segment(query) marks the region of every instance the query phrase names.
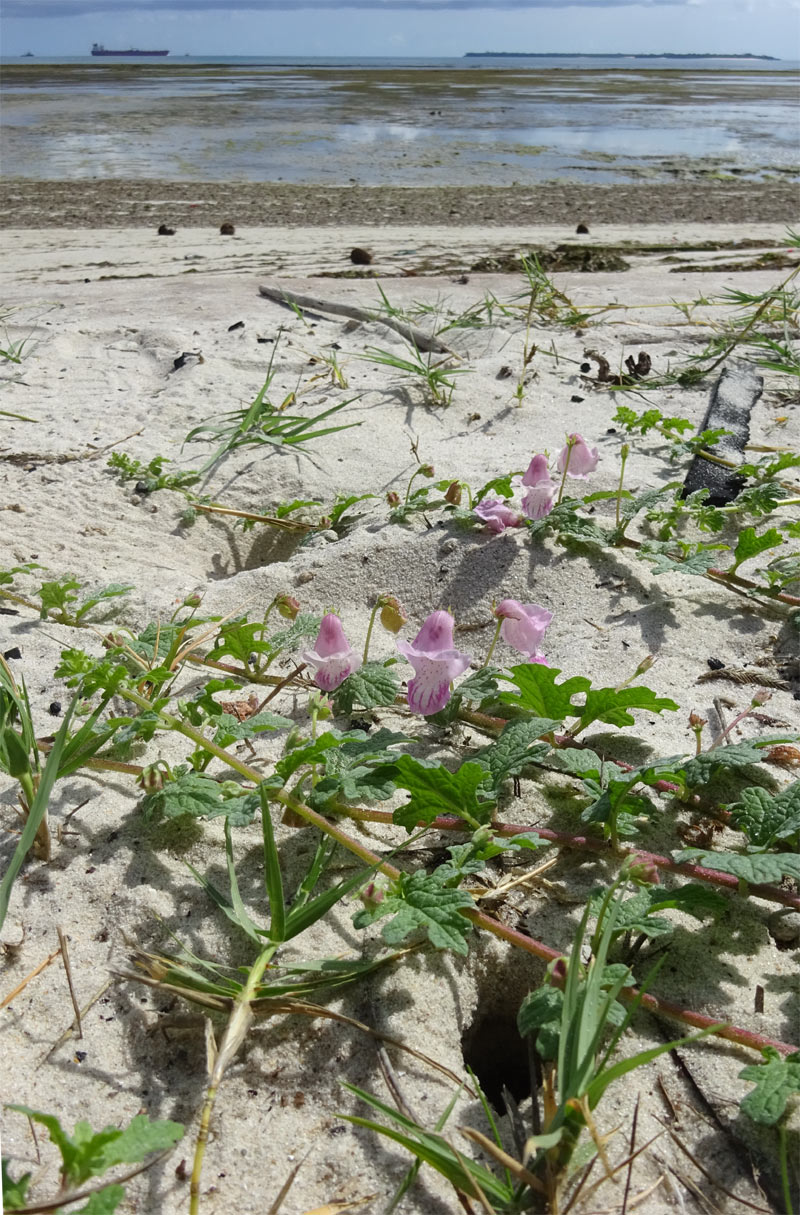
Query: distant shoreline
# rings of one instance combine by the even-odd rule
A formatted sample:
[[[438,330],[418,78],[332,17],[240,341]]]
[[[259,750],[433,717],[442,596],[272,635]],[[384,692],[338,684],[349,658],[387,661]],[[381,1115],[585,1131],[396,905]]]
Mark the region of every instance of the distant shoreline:
[[[752,53],[724,54],[702,53],[603,53],[539,52],[485,52],[466,52],[463,58],[521,58],[554,59],[649,59],[752,60],[780,62],[778,57],[767,55],[757,55]]]

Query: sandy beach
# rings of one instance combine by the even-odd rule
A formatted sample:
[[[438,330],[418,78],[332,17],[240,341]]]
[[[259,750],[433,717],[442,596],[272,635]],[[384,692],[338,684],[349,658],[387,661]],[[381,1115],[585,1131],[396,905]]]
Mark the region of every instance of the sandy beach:
[[[158,227],[161,223],[181,227],[213,227],[229,221],[240,228],[409,225],[440,226],[558,226],[566,239],[580,223],[630,227],[618,239],[637,239],[641,225],[712,224],[795,225],[800,214],[798,187],[794,182],[743,182],[711,180],[699,187],[697,183],[588,185],[575,181],[511,187],[494,186],[382,187],[193,182],[120,180],[40,181],[7,177],[0,182],[0,228],[79,228]],[[666,234],[653,231],[654,244]],[[706,238],[718,239],[712,228]]]
[[[21,359],[0,365],[0,526],[3,569],[17,570],[0,588],[0,653],[29,694],[37,738],[52,739],[72,694],[54,670],[70,647],[99,657],[110,629],[131,637],[199,595],[203,617],[259,619],[277,595],[293,596],[306,614],[338,613],[355,648],[362,646],[376,595],[396,595],[409,617],[401,636],[410,641],[432,611],[452,612],[456,644],[478,669],[489,650],[497,601],[535,602],[554,615],[544,645],[549,666],[614,689],[652,655],[644,682],[678,711],[637,711],[622,733],[596,722],[583,737],[588,745],[630,762],[695,753],[690,712],[708,722],[704,745],[746,710],[762,680],[771,698],[733,730],[730,742],[797,736],[800,676],[789,602],[740,593],[708,578],[656,572],[628,546],[597,549],[512,527],[498,534],[439,505],[393,523],[387,496],[439,480],[477,486],[526,468],[535,452],[555,456],[575,431],[599,450],[597,470],[570,493],[618,490],[622,442],[629,443],[624,485],[636,494],[683,480],[692,454],[657,430],[627,433],[615,414],[622,405],[700,424],[724,364],[744,374],[764,352],[743,341],[708,375],[682,384],[677,376],[713,337],[741,331],[756,304],[732,306],[732,291],[757,300],[788,278],[799,259],[785,232],[797,215],[795,188],[782,183],[595,187],[380,189],[112,181],[7,181],[0,196],[5,246],[1,347]],[[58,949],[57,926],[66,934],[83,1038],[76,1037],[67,981],[57,958],[0,1010],[6,1100],[57,1113],[63,1124],[124,1125],[139,1111],[186,1125],[176,1150],[130,1181],[119,1211],[171,1215],[189,1210],[189,1176],[206,1080],[207,1041],[199,1012],[174,994],[130,979],[132,950],[191,952],[230,968],[252,963],[253,943],[231,926],[187,867],[226,888],[224,820],[145,818],[134,768],[186,762],[186,739],[163,731],[133,746],[118,771],[84,768],[57,781],[50,803],[52,859],[27,859],[10,897],[0,1000]],[[225,1076],[212,1117],[199,1209],[206,1215],[267,1212],[297,1165],[281,1212],[385,1211],[413,1158],[340,1114],[368,1114],[343,1081],[392,1102],[373,1037],[349,1024],[294,1014],[260,1018]],[[632,1164],[628,1183],[639,1212],[782,1209],[775,1134],[742,1114],[743,1071],[760,1053],[714,1036],[662,1056],[611,1086],[594,1114],[616,1164],[636,1146],[658,1137]],[[465,956],[426,946],[317,1002],[417,1049],[464,1081],[490,1057],[530,1119],[525,1046],[510,1043],[521,998],[544,979],[545,963],[476,928]],[[657,998],[798,1049],[798,938],[777,941],[774,918],[785,904],[725,888],[716,917],[670,912],[666,959],[651,988]],[[611,880],[620,860],[606,849],[555,848],[489,864],[476,904],[526,936],[566,952],[589,891]],[[342,405],[329,424],[350,426],[299,448],[250,446],[231,452],[191,487],[202,510],[173,488],[154,489],[108,465],[113,453],[175,473],[202,468],[216,443],[185,441],[194,428],[251,404],[273,359],[268,399],[303,419]],[[579,817],[588,800],[573,776],[524,767],[498,803],[497,820],[575,834],[594,830]],[[475,724],[434,725],[398,704],[337,715],[335,727],[405,732],[412,753],[455,768],[489,741]],[[381,923],[357,930],[358,887],[281,955],[282,961],[374,959],[382,951]],[[764,386],[751,415],[748,455],[800,450],[798,379],[760,366]],[[470,835],[433,830],[406,849],[403,828],[339,818],[340,828],[405,870],[428,866]],[[433,400],[422,378],[374,360],[376,349],[408,360],[409,345],[385,320],[400,315],[447,346],[440,363],[453,384],[449,402]],[[390,1045],[386,1049],[404,1102],[432,1130],[458,1085]],[[42,1132],[36,1146],[25,1117],[5,1112],[2,1147],[16,1174],[31,1171],[37,1200],[57,1190],[57,1156]],[[663,797],[634,844],[663,856],[702,838],[703,808]],[[72,574],[87,594],[113,583],[132,588],[72,625],[38,609],[41,582]],[[231,830],[242,900],[259,924],[265,919],[260,819]],[[426,1167],[397,1209],[421,1215],[448,1215],[464,1209],[451,1187]],[[287,889],[297,880],[315,847],[316,828],[286,824],[275,806],[275,829]],[[680,1037],[687,1027],[643,1011],[622,1038],[624,1055]],[[240,761],[269,774],[290,734],[287,725],[230,746]],[[488,1129],[480,1103],[462,1088],[446,1130],[457,1149],[489,1162],[456,1128]],[[18,782],[0,773],[3,869],[19,840]],[[627,1172],[603,1181],[599,1165],[577,1211],[618,1210]],[[308,673],[268,704],[308,735]],[[230,511],[272,516],[298,498],[308,531],[249,525]],[[523,272],[499,272],[533,247],[553,270],[536,295]],[[611,390],[600,355],[615,375],[647,353],[652,370]],[[173,691],[172,709],[197,692],[198,668],[186,664]],[[259,293],[262,286],[318,301],[305,315]],[[380,661],[396,654],[393,635],[376,627],[370,655]],[[798,515],[780,504],[767,516],[733,523],[781,527]],[[616,501],[600,498],[582,517],[612,527]],[[742,834],[716,823],[713,848],[742,848]],[[241,702],[266,690],[243,679],[219,696]],[[336,496],[370,495],[330,527]],[[354,872],[355,858],[340,847],[331,872],[337,880]],[[772,765],[762,780],[777,791],[797,774]],[[645,945],[633,971],[640,984],[659,952]],[[641,514],[628,533],[640,543],[658,534]],[[505,1151],[516,1151],[509,1114],[497,1118]],[[776,555],[768,551],[741,566],[750,580]],[[287,652],[269,670],[288,679],[297,660]],[[502,641],[493,661],[508,668],[516,654]],[[370,250],[371,266],[353,266],[352,247]],[[797,498],[798,469],[778,474]],[[346,319],[332,305],[360,308],[364,320]],[[791,908],[798,884],[786,878],[781,891]],[[707,540],[737,543],[729,525]],[[800,1125],[796,1108],[789,1123],[792,1152]],[[519,878],[501,897],[491,887]],[[546,874],[523,876],[551,858]]]

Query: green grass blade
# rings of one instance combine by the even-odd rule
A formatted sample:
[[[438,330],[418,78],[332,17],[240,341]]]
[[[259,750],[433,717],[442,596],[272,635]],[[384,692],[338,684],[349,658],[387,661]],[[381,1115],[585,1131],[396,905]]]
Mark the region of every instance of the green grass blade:
[[[78,700],[77,694],[71,701],[47,759],[39,781],[39,785],[18,843],[5,874],[0,885],[0,928],[2,928],[7,913],[12,887],[25,858],[35,839],[38,829],[46,814],[50,796],[58,774],[59,766],[66,741],[68,729]]]

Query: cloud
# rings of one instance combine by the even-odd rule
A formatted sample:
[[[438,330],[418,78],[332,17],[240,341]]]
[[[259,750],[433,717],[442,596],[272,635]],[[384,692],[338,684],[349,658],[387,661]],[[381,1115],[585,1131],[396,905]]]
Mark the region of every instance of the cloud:
[[[578,7],[597,9],[638,6],[646,7],[685,6],[694,0],[232,0],[160,0],[5,0],[3,12],[4,18],[64,18],[93,13],[107,13],[122,14],[135,11],[161,15],[166,10],[182,12],[229,11],[291,11],[299,9],[314,9],[334,12],[349,9],[379,11],[472,10],[510,10],[555,9]]]

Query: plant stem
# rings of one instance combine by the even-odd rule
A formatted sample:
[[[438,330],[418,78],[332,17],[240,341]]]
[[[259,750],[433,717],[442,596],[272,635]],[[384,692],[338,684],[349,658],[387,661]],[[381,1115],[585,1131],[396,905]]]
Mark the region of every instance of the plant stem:
[[[375,604],[370,615],[368,626],[366,634],[362,659],[363,664],[367,664],[370,643],[375,620],[377,614],[381,607],[380,599]]]
[[[735,891],[739,891],[740,881],[733,875],[689,862],[678,863],[669,857],[635,848],[620,847],[619,856],[634,855],[664,871],[680,874],[702,882]],[[610,852],[609,843],[599,837],[572,835],[542,827],[494,822],[493,829],[499,836],[506,837],[533,831],[542,838],[558,846],[581,851]],[[748,884],[750,894],[800,911],[800,896],[771,884]],[[392,812],[366,809],[341,805],[340,810],[354,820],[388,824],[393,823]],[[427,824],[431,830],[465,832],[464,820],[448,816],[439,816]]]
[[[567,442],[567,456],[557,499],[556,504],[557,506],[561,503],[564,491],[567,474],[572,452],[573,446],[568,437]]]
[[[621,465],[616,504],[616,513],[615,517],[616,527],[620,528],[620,514],[625,468],[630,449],[628,443],[622,445],[621,452]]]
[[[500,632],[502,625],[502,619],[498,619],[494,634],[484,662],[482,664],[482,668],[487,667],[491,659],[499,638]]]
[[[236,998],[221,1042],[213,1063],[201,1115],[195,1149],[190,1188],[190,1215],[198,1215],[199,1211],[201,1174],[208,1138],[211,1116],[221,1081],[228,1066],[234,1059],[245,1038],[253,1017],[251,1005],[266,968],[279,945],[271,944],[258,957],[248,973],[247,980]]]

